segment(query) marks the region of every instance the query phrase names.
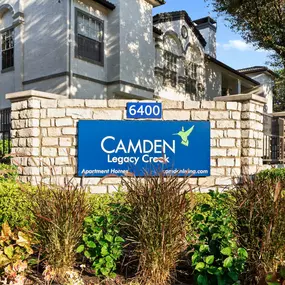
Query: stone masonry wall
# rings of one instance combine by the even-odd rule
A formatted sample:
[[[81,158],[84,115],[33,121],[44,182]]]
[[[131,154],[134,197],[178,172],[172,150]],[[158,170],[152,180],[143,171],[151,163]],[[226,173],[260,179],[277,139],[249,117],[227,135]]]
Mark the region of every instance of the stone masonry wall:
[[[97,120],[126,120],[126,103],[131,100],[97,100],[63,99],[59,96],[33,91],[27,92],[10,94],[6,96],[12,101],[12,143],[13,163],[19,165],[19,173],[22,181],[34,184],[41,182],[63,184],[66,177],[75,177],[73,181],[80,182],[80,178],[76,177],[77,149],[77,121],[90,119]],[[225,187],[232,184],[232,179],[244,173],[255,173],[262,164],[262,110],[263,104],[254,100],[247,100],[240,102],[206,101],[199,102],[195,101],[163,101],[163,120],[209,120],[211,124],[211,176],[203,178],[190,178],[189,181],[193,186],[202,189],[215,186],[220,187]],[[83,184],[90,186],[90,190],[94,193],[101,193],[112,192],[120,182],[120,178],[107,178],[101,183],[99,178],[84,178]]]

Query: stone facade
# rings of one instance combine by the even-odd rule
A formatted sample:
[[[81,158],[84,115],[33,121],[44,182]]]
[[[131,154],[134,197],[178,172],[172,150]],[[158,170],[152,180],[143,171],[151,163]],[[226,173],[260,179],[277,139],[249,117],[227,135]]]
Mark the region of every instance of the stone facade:
[[[21,180],[35,184],[40,182],[64,184],[65,177],[74,177],[76,182],[80,182],[80,178],[76,177],[77,149],[77,120],[126,120],[126,106],[127,100],[102,100],[80,99],[67,99],[62,96],[47,93],[32,91],[7,94],[7,99],[11,100],[12,111],[11,115],[12,121],[12,143],[13,163],[19,165],[19,172]],[[203,178],[189,178],[190,184],[201,189],[215,186],[220,187],[225,187],[232,184],[232,179],[238,177],[242,174],[255,173],[262,165],[262,137],[263,133],[262,112],[265,99],[255,95],[245,96],[231,96],[217,98],[217,101],[162,101],[163,111],[163,120],[206,120],[211,122],[211,176]],[[100,183],[101,178],[84,178],[84,184],[89,185],[92,192],[96,193],[109,192],[113,191],[120,182],[120,178],[109,178]]]

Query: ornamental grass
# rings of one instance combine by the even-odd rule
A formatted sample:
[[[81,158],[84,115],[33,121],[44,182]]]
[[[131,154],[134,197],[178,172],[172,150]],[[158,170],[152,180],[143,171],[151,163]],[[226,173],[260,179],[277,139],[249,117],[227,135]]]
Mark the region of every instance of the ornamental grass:
[[[136,279],[140,284],[151,285],[155,284],[157,285],[170,284],[175,276],[176,267],[180,253],[185,250],[187,246],[186,239],[186,213],[189,209],[190,203],[186,196],[190,189],[187,183],[187,178],[180,179],[176,176],[166,176],[161,172],[157,177],[149,176],[142,178],[135,177],[123,178],[123,185],[127,188],[126,199],[127,206],[130,210],[126,212],[126,239],[129,245],[132,249],[138,263],[138,269]]]
[[[83,222],[90,210],[87,192],[83,188],[73,185],[70,181],[63,187],[57,186],[39,185],[31,198],[32,204],[32,211],[35,217],[35,222],[36,226],[35,231],[39,239],[41,247],[41,251],[45,260],[46,268],[52,274],[51,278],[60,283],[64,283],[66,273],[74,268],[76,257],[76,249],[80,243],[83,231]]]

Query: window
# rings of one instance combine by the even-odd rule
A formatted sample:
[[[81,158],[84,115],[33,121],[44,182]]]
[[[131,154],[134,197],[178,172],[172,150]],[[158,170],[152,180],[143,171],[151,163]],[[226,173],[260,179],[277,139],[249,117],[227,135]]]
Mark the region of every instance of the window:
[[[165,64],[165,69],[164,80],[166,84],[169,82],[172,87],[176,87],[177,81],[177,61],[178,57],[174,54],[170,52],[166,51],[165,52],[164,56]]]
[[[2,70],[14,67],[14,31],[13,29],[9,29],[2,33]]]
[[[103,21],[91,16],[77,10],[77,22],[76,41],[77,39],[76,48],[76,56],[83,59],[96,63],[103,64],[104,62],[104,51],[103,34],[104,26]]]
[[[185,70],[186,80],[185,89],[186,93],[191,94],[195,94],[196,96],[197,90],[197,77],[198,65],[194,63],[190,63],[186,66]]]

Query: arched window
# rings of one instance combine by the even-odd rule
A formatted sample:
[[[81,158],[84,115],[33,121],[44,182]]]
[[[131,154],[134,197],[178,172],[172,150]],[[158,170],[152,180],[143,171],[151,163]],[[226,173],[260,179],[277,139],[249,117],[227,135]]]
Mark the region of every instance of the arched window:
[[[185,86],[185,92],[188,94],[192,94],[197,95],[198,91],[199,88],[200,90],[199,82],[199,78],[201,74],[201,69],[203,61],[203,55],[199,48],[194,46],[189,46],[186,53],[185,70],[185,75],[186,79]]]
[[[167,32],[164,38],[164,84],[172,87],[176,87],[177,83],[178,67],[178,62],[179,58],[182,54],[182,47],[180,42],[177,36],[174,32]]]

